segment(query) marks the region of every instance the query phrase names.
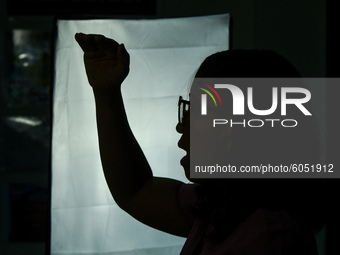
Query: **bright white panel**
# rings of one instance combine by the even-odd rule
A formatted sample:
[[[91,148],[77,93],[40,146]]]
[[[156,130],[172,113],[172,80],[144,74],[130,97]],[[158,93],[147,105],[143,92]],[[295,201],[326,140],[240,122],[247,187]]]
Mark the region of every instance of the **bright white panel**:
[[[102,172],[100,161],[96,127],[94,98],[85,74],[82,51],[74,39],[75,32],[102,34],[125,44],[131,58],[131,66],[130,73],[123,85],[123,94],[130,125],[146,156],[153,170],[154,175],[174,178],[186,181],[183,171],[179,163],[184,154],[177,146],[179,136],[174,129],[177,123],[177,103],[179,95],[188,96],[191,80],[200,63],[210,54],[228,49],[229,25],[229,14],[199,17],[152,20],[61,20],[57,21],[55,72],[53,110],[52,165],[52,233],[51,254],[83,254],[117,254],[121,255],[134,254],[179,254],[184,239],[172,236],[150,228],[138,222],[118,208],[110,194]]]

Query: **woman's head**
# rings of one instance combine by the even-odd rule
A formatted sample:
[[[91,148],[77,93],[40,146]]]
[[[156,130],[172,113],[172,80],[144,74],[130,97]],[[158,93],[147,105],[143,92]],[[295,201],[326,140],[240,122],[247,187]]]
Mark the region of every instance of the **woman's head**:
[[[243,164],[247,163],[252,164],[264,162],[277,163],[285,163],[292,160],[298,160],[307,161],[310,159],[314,160],[318,158],[318,142],[313,117],[301,118],[301,111],[296,107],[289,107],[289,116],[281,116],[280,104],[274,113],[264,116],[258,116],[249,111],[245,105],[244,115],[240,116],[232,115],[231,96],[229,102],[230,107],[225,106],[223,110],[226,114],[228,119],[240,120],[240,121],[252,119],[271,119],[276,121],[268,122],[261,128],[250,128],[240,125],[236,125],[231,128],[231,136],[228,136],[230,140],[226,141],[231,149],[227,159],[234,164]],[[253,88],[254,100],[254,107],[258,109],[269,109],[272,103],[272,87],[276,87],[279,92],[277,96],[280,97],[281,88],[291,85],[295,87],[297,83],[292,84],[292,79],[287,78],[295,78],[294,82],[298,81],[298,86],[302,86],[300,75],[296,68],[286,59],[280,55],[272,51],[264,50],[230,50],[216,53],[206,58],[199,68],[196,74],[196,78],[246,78],[250,80]],[[296,127],[292,128],[283,127],[281,124],[281,119],[298,119],[299,123]],[[267,85],[259,84],[258,78],[275,78],[275,84],[268,83]],[[243,84],[242,83],[236,84],[242,91],[244,96],[247,98],[249,83]],[[308,102],[304,106],[309,109]]]
[[[217,215],[221,213],[216,222],[223,219],[226,210],[232,218],[241,215],[239,220],[258,207],[263,205],[290,210],[296,210],[300,214],[306,213],[305,208],[314,208],[316,201],[320,201],[320,197],[304,197],[309,192],[318,186],[318,182],[273,179],[275,180],[239,179],[212,180],[203,182],[199,194],[202,203],[199,214],[204,215],[209,212]],[[269,163],[273,165],[278,165],[303,162],[311,164],[318,162],[319,152],[317,133],[312,118],[303,118],[295,128],[286,128],[281,126],[273,127],[269,125],[259,128],[246,128],[238,126],[232,127],[230,141],[225,141],[231,144],[230,151],[226,156],[232,165],[252,165],[264,163]],[[230,50],[216,53],[206,58],[197,71],[196,78],[301,78],[299,72],[289,61],[273,51],[261,50]],[[283,119],[279,110],[267,117],[273,119]],[[254,94],[256,90],[261,94],[271,88],[254,86]],[[298,117],[299,109],[292,109],[290,118]],[[248,111],[242,118],[246,119],[253,118]],[[247,96],[247,88],[240,86],[243,94]],[[315,216],[315,212],[311,212],[309,222]],[[279,92],[282,85],[276,83]],[[241,214],[236,209],[244,210]],[[233,212],[229,208],[233,208],[237,211]],[[261,101],[258,110],[262,108]],[[306,108],[310,107],[305,103]],[[230,115],[228,118],[234,117]],[[235,194],[230,196],[227,194]]]
[[[268,122],[262,128],[245,128],[238,125],[228,129],[227,141],[223,141],[227,146],[229,153],[226,155],[232,164],[252,164],[261,163],[266,161],[272,163],[285,163],[289,160],[301,160],[306,162],[310,159],[316,160],[318,157],[318,141],[314,126],[313,118],[305,119],[294,128],[283,128],[277,120],[273,128],[274,121]],[[296,68],[286,59],[273,51],[263,50],[229,50],[213,54],[206,58],[200,66],[196,74],[196,78],[299,78],[300,75]],[[186,175],[189,176],[190,140],[190,135],[189,120],[187,120],[187,127],[185,128],[180,125],[176,128],[183,134],[179,144],[188,154],[181,162],[186,171]],[[255,83],[253,90],[256,95],[256,100],[255,104],[257,109],[268,109],[268,100],[262,100],[262,98],[267,99],[265,95],[271,97],[272,86],[257,86]],[[273,114],[264,117],[268,119],[273,119],[278,120],[282,119],[280,111],[276,110]],[[241,117],[244,119],[258,119],[258,116],[252,114],[246,110],[245,114]],[[226,107],[227,119],[236,118],[231,112],[232,107]],[[290,118],[297,116],[300,112],[297,108],[290,111]],[[247,95],[247,85],[236,84],[242,90],[244,95]],[[283,85],[279,83],[274,85],[279,91]],[[233,100],[230,98],[229,103]]]

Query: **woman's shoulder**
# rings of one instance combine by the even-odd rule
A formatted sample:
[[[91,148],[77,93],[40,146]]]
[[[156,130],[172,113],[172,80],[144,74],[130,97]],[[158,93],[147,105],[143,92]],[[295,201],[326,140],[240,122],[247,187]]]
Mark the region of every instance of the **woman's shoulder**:
[[[266,208],[262,207],[253,212],[244,222],[239,225],[232,234],[228,236],[222,244],[220,249],[232,249],[235,254],[259,254],[263,255],[276,254],[285,254],[289,255],[298,254],[307,254],[312,255],[317,254],[317,250],[314,233],[311,231],[306,231],[296,219],[287,211],[283,210]]]
[[[259,255],[269,255],[276,254],[289,255],[300,254],[317,255],[317,249],[314,234],[311,232],[307,232],[300,227],[298,222],[291,216],[289,212],[282,210],[275,210],[263,207],[256,210],[245,220],[229,235],[223,241],[215,241],[209,238],[209,232],[212,231],[211,226],[206,227],[197,220],[190,234],[181,254],[183,255],[192,254],[197,248],[201,250],[201,254],[218,255],[222,254]]]

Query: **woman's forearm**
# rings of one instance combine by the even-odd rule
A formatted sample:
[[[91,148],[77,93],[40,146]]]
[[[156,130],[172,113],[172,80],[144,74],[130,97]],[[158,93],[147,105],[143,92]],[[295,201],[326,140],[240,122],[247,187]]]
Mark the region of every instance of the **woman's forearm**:
[[[95,100],[100,153],[103,169],[108,186],[117,204],[121,206],[128,202],[138,191],[148,179],[152,178],[152,172],[148,163],[129,126],[120,89],[118,87],[116,92],[109,93],[105,93],[98,91],[94,91]]]

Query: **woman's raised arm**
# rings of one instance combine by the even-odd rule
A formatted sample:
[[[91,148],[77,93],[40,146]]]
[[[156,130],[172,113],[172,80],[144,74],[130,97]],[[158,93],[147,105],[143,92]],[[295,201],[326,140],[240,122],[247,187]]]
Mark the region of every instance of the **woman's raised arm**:
[[[102,165],[107,184],[116,203],[124,210],[140,221],[150,226],[169,233],[186,237],[191,227],[183,215],[178,203],[178,192],[181,182],[171,179],[154,177],[147,161],[128,124],[121,93],[121,85],[129,72],[129,55],[123,44],[119,44],[115,41],[100,35],[87,35],[78,32],[74,37],[84,52],[84,61],[88,80],[93,89],[95,100],[100,153]]]

